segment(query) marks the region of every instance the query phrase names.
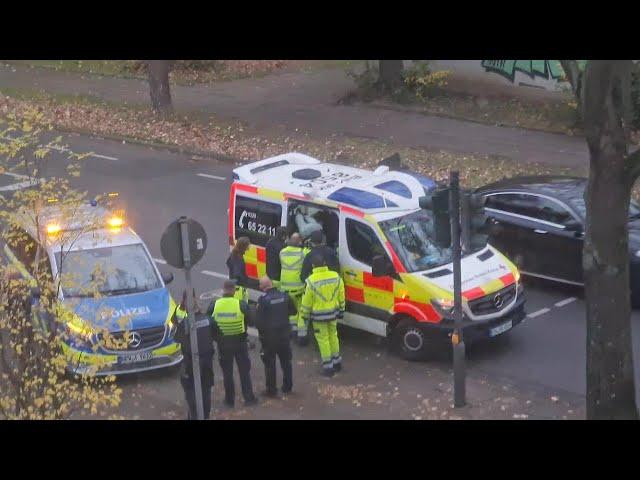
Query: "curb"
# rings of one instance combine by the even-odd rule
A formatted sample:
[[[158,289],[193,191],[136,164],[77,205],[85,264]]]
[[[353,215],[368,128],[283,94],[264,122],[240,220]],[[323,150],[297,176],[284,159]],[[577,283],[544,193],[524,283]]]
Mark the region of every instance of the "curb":
[[[521,130],[560,135],[568,137],[575,137],[584,138],[584,134],[569,134],[565,132],[554,130],[549,130],[541,128],[529,127],[497,123],[488,123],[476,119],[459,117],[442,113],[425,111],[418,108],[405,107],[378,101],[364,102],[359,102],[360,104],[372,108],[395,111],[402,113],[412,113],[426,116],[430,116],[444,118],[483,125],[505,128],[509,128]]]
[[[219,161],[227,163],[247,163],[255,160],[244,160],[224,154],[187,148],[176,145],[168,144],[126,136],[110,134],[101,134],[93,132],[89,130],[81,129],[72,129],[59,126],[53,127],[61,133],[73,133],[94,138],[103,139],[150,147],[153,148],[167,150],[173,153],[192,156],[203,157],[207,159]]]

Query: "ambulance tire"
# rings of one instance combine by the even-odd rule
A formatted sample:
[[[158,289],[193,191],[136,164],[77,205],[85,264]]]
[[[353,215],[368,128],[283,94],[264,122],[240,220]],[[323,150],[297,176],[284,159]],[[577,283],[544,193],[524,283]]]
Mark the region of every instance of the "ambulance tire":
[[[416,321],[409,317],[403,316],[399,321],[393,331],[393,338],[392,342],[395,349],[405,360],[414,361],[426,360],[434,353],[433,349],[434,345],[427,333]]]

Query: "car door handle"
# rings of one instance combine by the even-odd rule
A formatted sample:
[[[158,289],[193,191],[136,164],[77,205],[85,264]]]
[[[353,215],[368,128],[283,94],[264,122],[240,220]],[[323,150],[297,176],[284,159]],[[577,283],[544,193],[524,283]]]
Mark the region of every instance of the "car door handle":
[[[355,272],[351,271],[345,271],[345,274],[349,275],[353,277],[357,277],[357,274]]]
[[[534,229],[534,232],[538,234],[545,234],[549,233],[547,231],[538,229]]]

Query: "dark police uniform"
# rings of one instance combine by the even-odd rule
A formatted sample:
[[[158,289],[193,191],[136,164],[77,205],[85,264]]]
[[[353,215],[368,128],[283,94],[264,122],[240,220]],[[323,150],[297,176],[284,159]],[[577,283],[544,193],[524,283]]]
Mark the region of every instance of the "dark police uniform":
[[[337,254],[332,248],[326,245],[320,245],[316,246],[313,246],[304,259],[300,277],[304,283],[311,274],[313,269],[312,264],[312,259],[317,255],[321,256],[325,261],[327,267],[331,270],[339,274],[340,274],[340,266]]]
[[[211,320],[207,317],[202,315],[196,315],[196,333],[200,363],[201,385],[203,396],[203,405],[204,419],[209,419],[211,407],[212,391],[214,384],[213,357],[215,350],[213,343],[213,328]],[[189,419],[196,419],[197,415],[195,390],[190,336],[187,327],[187,322],[181,321],[178,325],[174,339],[181,344],[181,348],[184,358],[181,369],[180,379],[185,395],[189,410]],[[186,313],[178,306],[174,321],[186,318]]]
[[[256,402],[250,376],[250,362],[248,351],[246,327],[248,322],[246,321],[250,314],[247,303],[231,296],[225,295],[211,304],[207,313],[213,320],[213,334],[219,348],[219,360],[223,373],[223,378],[225,390],[225,404],[232,407],[235,402],[235,386],[233,372],[234,359],[239,372],[243,396],[246,404],[252,404]]]
[[[280,251],[285,248],[286,244],[283,240],[277,237],[272,237],[267,243],[265,247],[266,253],[266,275],[273,281],[280,281],[281,272]]]
[[[282,393],[289,393],[292,389],[292,353],[290,343],[290,328],[289,317],[297,313],[294,303],[286,292],[281,292],[275,287],[268,290],[259,298],[255,323],[258,329],[262,346],[261,356],[265,366],[266,388],[267,394],[276,395],[276,355],[279,360],[283,374]]]

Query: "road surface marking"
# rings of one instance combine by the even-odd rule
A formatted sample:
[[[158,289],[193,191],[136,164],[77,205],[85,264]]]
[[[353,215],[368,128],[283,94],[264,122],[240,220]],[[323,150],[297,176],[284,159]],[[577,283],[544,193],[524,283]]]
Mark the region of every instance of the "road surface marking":
[[[201,271],[202,274],[215,277],[217,278],[228,279],[228,275],[221,274],[221,273],[204,270],[205,271]]]
[[[119,159],[115,157],[108,156],[99,154],[92,153],[89,155],[98,158],[114,161],[118,161]]]
[[[166,264],[168,263],[165,261],[166,260],[153,258],[154,262],[165,265]]]
[[[89,153],[88,157],[89,156],[113,161],[117,161],[120,159],[113,157],[94,153]],[[53,145],[47,147],[61,152],[66,152],[75,153],[70,150],[64,147]]]
[[[551,310],[548,308],[543,308],[527,315],[527,318],[535,318],[541,315],[548,313]]]
[[[201,173],[198,173],[197,176],[213,179],[220,180],[226,180],[226,177],[224,177],[213,175]]]
[[[10,191],[17,190],[30,187],[30,186],[34,186],[38,183],[34,181],[26,181],[24,182],[18,183],[2,187],[0,187],[0,191]]]
[[[5,171],[1,174],[4,175],[9,176],[20,179],[28,179],[29,177],[30,176],[15,173],[6,171]]]
[[[558,302],[556,303],[555,304],[556,307],[561,307],[573,302],[574,301],[578,299],[575,297],[570,297],[566,299]]]

